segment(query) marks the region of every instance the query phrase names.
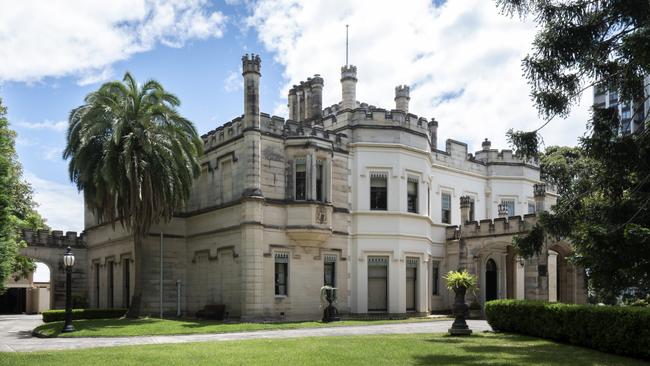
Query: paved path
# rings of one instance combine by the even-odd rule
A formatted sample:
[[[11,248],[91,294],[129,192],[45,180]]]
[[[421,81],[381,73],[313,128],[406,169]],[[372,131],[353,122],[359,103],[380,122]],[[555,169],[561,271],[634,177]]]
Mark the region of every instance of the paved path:
[[[48,350],[62,350],[130,345],[138,345],[220,341],[254,339],[272,339],[329,336],[343,336],[385,334],[443,333],[447,331],[451,324],[451,320],[440,321],[359,326],[346,326],[326,328],[314,328],[231,333],[184,335],[93,338],[67,338],[42,339],[31,337],[26,338],[5,336],[0,337],[0,351],[26,352]],[[476,333],[491,329],[486,321],[478,320],[469,320],[468,324]],[[0,328],[0,332],[4,333],[4,329]]]

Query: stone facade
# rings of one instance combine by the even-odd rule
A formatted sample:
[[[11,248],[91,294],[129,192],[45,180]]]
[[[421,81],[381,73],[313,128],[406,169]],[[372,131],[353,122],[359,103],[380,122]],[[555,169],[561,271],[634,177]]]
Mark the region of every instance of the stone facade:
[[[341,68],[342,103],[322,108],[323,79],[317,75],[293,87],[288,94],[289,120],[259,112],[259,87],[261,80],[261,61],[258,56],[243,56],[244,114],[202,136],[205,146],[201,176],[196,180],[191,198],[169,223],[152,228],[143,245],[144,313],[193,314],[208,304],[225,304],[228,316],[246,319],[312,319],[320,317],[320,288],[325,282],[337,286],[339,293],[338,309],[344,313],[385,312],[389,313],[424,312],[449,308],[452,300],[443,286],[442,273],[463,266],[484,277],[478,299],[485,300],[486,286],[500,298],[511,297],[554,299],[548,289],[555,288],[555,299],[584,302],[583,287],[572,292],[548,285],[551,276],[537,276],[540,257],[527,262],[520,268],[510,246],[512,236],[527,229],[519,216],[536,207],[533,186],[540,183],[538,165],[515,157],[510,150],[494,151],[486,140],[481,151],[468,155],[467,145],[450,139],[443,150],[437,149],[437,122],[409,113],[409,87],[399,85],[395,90],[395,109],[381,109],[356,101],[357,68],[351,65]],[[129,234],[119,227],[96,222],[91,212],[86,212],[85,222],[87,290],[92,307],[125,307],[132,292],[133,246]],[[555,258],[555,276],[577,285],[582,279],[581,270],[573,269],[573,277],[557,273],[557,267],[567,272],[570,266],[561,260],[570,253],[570,246],[562,246]],[[490,221],[498,216],[499,205],[512,211],[507,221]],[[496,256],[496,269],[490,267],[488,281],[483,262]],[[554,193],[545,193],[544,205],[549,208],[555,198]],[[461,218],[461,197],[465,208]]]

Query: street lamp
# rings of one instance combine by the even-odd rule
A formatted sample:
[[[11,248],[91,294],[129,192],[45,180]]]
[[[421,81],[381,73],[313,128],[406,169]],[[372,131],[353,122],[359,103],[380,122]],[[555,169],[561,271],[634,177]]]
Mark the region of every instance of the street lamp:
[[[72,252],[70,247],[68,246],[65,253],[63,257],[63,261],[66,271],[66,302],[65,323],[62,332],[71,332],[75,330],[72,324],[72,297],[71,292],[72,272],[72,268],[74,264],[75,258]]]

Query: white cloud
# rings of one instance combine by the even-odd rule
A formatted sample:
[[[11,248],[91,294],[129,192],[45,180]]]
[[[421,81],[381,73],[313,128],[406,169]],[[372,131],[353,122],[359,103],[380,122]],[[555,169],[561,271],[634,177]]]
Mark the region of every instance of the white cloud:
[[[46,147],[44,148],[43,149],[43,157],[47,160],[54,162],[62,162],[62,155],[63,149],[59,147]]]
[[[227,92],[233,92],[244,89],[243,88],[243,86],[241,78],[241,72],[230,71],[228,75],[224,81],[224,90]]]
[[[25,178],[31,185],[34,191],[34,200],[39,204],[38,211],[47,221],[46,222],[53,230],[74,231],[81,232],[84,226],[83,221],[84,214],[83,205],[83,197],[72,184],[62,184],[39,177],[29,172],[25,172]]]
[[[0,16],[0,81],[35,81],[47,76],[77,75],[81,84],[96,82],[110,75],[110,64],[128,58],[135,53],[151,50],[157,43],[179,48],[188,40],[222,36],[226,20],[222,12],[212,10],[207,0],[114,0],[110,1],[60,0],[43,1],[31,0],[16,0],[3,4]]]
[[[325,78],[324,106],[340,102],[340,67],[345,61],[345,24],[350,24],[350,62],[358,67],[357,99],[387,109],[394,108],[394,87],[399,84],[411,85],[410,111],[421,116],[434,117],[440,122],[438,147],[444,149],[444,139],[452,138],[469,143],[470,149],[477,150],[484,137],[491,138],[494,148],[507,148],[505,133],[508,128],[531,130],[543,124],[529,98],[530,89],[522,75],[521,60],[528,52],[535,32],[534,24],[512,19],[498,13],[494,2],[482,0],[448,1],[438,8],[428,0],[415,0],[404,2],[368,0],[351,2],[342,0],[322,2],[309,2],[260,0],[253,6],[247,23],[256,30],[262,43],[285,68],[286,84],[282,93],[284,99],[290,86],[318,72]],[[576,137],[582,133],[587,116],[586,102],[566,121],[554,121],[542,131],[547,144],[575,144]],[[284,102],[266,109],[284,112]]]
[[[43,130],[64,131],[68,128],[68,121],[54,121],[46,120],[42,122],[17,122],[18,126],[34,130]]]

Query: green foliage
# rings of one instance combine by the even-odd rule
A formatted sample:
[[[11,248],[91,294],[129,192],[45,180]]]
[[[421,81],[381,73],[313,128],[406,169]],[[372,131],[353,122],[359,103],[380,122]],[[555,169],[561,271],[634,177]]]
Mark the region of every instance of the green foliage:
[[[544,245],[545,235],[543,228],[537,223],[526,235],[517,235],[512,238],[512,244],[514,248],[516,248],[520,255],[525,258],[530,258],[540,253],[543,246]]]
[[[189,196],[193,180],[200,175],[199,157],[203,152],[203,144],[193,124],[179,114],[177,108],[181,101],[155,80],[149,80],[140,86],[130,74],[126,73],[122,82],[114,81],[103,84],[98,90],[87,95],[84,104],[70,111],[66,147],[62,156],[69,160],[69,177],[83,193],[85,203],[94,213],[100,223],[111,223],[114,227],[117,221],[133,234],[136,269],[133,299],[129,313],[130,317],[138,317],[142,288],[141,241],[147,235],[152,224],[169,221],[176,210],[184,205]]]
[[[450,290],[454,290],[456,288],[461,288],[463,287],[473,292],[477,287],[477,278],[466,270],[462,271],[450,271],[443,277],[446,281],[447,288]]]
[[[515,148],[515,154],[524,158],[537,160],[539,157],[539,153],[538,146],[540,145],[541,137],[536,131],[529,132],[519,131],[514,131],[513,129],[509,129],[506,134],[506,137],[509,144]]]
[[[6,110],[0,98],[0,294],[4,291],[4,282],[13,275],[16,279],[26,276],[36,268],[33,260],[19,255],[19,249],[26,244],[19,239],[18,231],[24,228],[39,229],[45,227],[44,220],[35,209],[36,205],[32,198],[32,190],[29,184],[22,179],[22,168],[18,160],[15,148],[15,132],[9,128],[9,123],[6,117]]]
[[[72,315],[74,320],[87,319],[98,319],[119,318],[125,315],[126,309],[120,309],[110,308],[104,309],[93,308],[89,309],[72,309]],[[50,310],[42,313],[44,323],[48,323],[58,321],[65,321],[65,310]]]
[[[495,331],[510,332],[550,339],[596,349],[601,351],[643,358],[650,359],[650,308],[613,306],[577,305],[516,300],[497,300],[486,303],[485,312],[488,322]]]

